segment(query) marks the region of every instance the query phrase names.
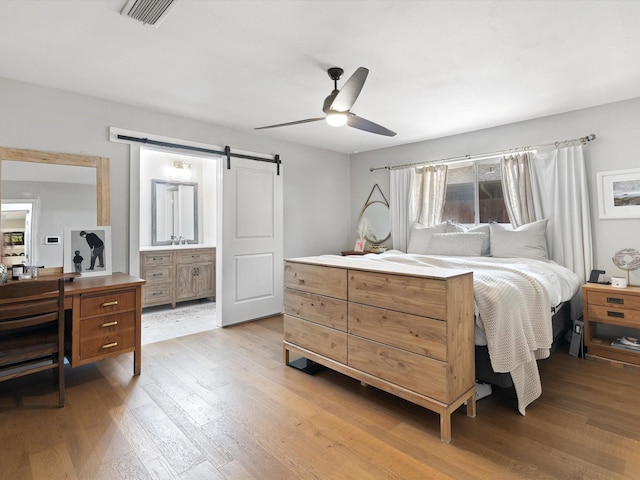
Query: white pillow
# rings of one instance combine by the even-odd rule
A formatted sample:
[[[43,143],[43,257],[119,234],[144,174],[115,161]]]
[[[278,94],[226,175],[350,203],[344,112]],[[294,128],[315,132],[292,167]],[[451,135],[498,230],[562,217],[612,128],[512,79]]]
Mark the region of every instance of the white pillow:
[[[411,229],[409,243],[407,249],[407,253],[422,254],[426,254],[428,246],[431,240],[432,235],[436,233],[445,233],[446,222],[442,222],[442,223],[427,227],[417,223],[413,225]]]
[[[483,243],[486,234],[479,232],[453,232],[449,233],[434,233],[428,247],[428,254],[438,255],[461,256],[481,256]]]
[[[546,230],[548,219],[544,219],[520,226],[517,229],[509,230],[498,224],[490,224],[490,245],[491,255],[495,257],[510,258],[527,258],[543,260],[548,259],[548,253],[546,237]]]
[[[485,234],[482,249],[481,256],[490,256],[490,229],[488,224],[479,225],[468,228],[464,226],[451,221],[447,221],[446,233],[461,232],[477,232]]]

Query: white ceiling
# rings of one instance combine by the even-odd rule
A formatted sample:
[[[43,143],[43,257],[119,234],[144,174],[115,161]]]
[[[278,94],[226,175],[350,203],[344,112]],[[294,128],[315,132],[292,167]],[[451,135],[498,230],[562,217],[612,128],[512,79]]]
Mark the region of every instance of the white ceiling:
[[[325,70],[336,65],[346,70],[340,85],[361,65],[371,71],[353,112],[399,133],[394,137],[384,137],[346,127],[334,128],[320,122],[260,131],[254,134],[342,152],[364,151],[440,137],[636,97],[640,97],[640,1],[233,1],[179,0],[158,28],[147,26],[119,14],[127,0],[1,0],[0,5],[0,76],[75,92],[217,124],[249,132],[255,127],[321,116],[322,102],[334,87]]]

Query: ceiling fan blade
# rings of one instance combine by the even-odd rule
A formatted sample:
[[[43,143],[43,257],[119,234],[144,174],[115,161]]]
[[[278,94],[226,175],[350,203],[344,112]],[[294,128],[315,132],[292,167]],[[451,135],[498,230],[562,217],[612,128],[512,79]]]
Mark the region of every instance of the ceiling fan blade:
[[[358,116],[352,113],[348,113],[347,124],[351,127],[372,133],[391,137],[396,135],[396,133],[390,130],[375,123]]]
[[[350,110],[358,97],[362,89],[368,75],[369,71],[367,68],[359,67],[353,75],[348,79],[340,90],[330,107],[331,110],[343,112]]]
[[[313,122],[323,120],[326,118],[324,117],[318,117],[316,118],[312,118],[296,121],[278,124],[254,128],[254,130],[259,130],[287,126],[300,124]]]

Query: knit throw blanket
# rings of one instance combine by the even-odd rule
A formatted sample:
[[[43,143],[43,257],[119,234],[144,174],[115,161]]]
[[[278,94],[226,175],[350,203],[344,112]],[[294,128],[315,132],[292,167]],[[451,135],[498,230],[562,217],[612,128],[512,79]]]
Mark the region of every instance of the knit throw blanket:
[[[477,325],[485,330],[490,358],[493,371],[501,373],[510,372],[517,396],[519,412],[524,416],[526,407],[541,395],[542,389],[536,360],[548,357],[553,339],[549,296],[544,286],[537,280],[526,273],[521,264],[517,268],[504,264],[491,264],[490,259],[474,260],[463,257],[448,257],[411,254],[385,254],[376,256],[368,255],[365,259],[380,262],[391,262],[429,267],[469,270],[473,271],[474,294],[474,306]]]

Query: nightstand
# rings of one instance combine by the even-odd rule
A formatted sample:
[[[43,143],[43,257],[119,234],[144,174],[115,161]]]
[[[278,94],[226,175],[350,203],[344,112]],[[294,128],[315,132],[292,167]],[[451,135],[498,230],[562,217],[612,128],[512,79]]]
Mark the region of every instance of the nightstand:
[[[640,287],[630,286],[626,288],[616,288],[608,285],[592,284],[585,284],[583,288],[584,334],[584,343],[587,348],[587,357],[602,358],[640,366],[640,351],[610,346],[612,341],[623,336],[628,336],[640,338]]]

